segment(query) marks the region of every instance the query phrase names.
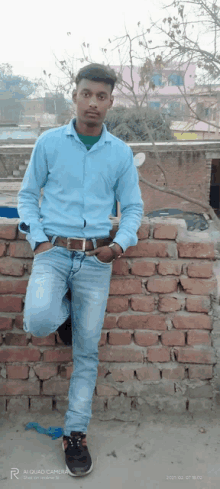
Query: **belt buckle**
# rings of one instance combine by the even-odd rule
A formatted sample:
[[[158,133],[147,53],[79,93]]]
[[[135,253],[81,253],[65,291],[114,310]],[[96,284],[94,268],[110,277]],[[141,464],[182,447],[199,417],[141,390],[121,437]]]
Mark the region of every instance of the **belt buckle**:
[[[86,249],[86,238],[72,237],[68,237],[67,240],[67,249],[71,251],[85,251]],[[83,241],[83,245],[82,249],[71,248],[71,240],[74,240],[72,239],[79,240]]]

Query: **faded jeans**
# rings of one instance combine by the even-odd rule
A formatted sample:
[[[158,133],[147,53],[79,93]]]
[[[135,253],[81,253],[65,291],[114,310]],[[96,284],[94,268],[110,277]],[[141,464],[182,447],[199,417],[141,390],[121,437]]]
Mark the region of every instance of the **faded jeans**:
[[[101,335],[109,292],[112,269],[112,262],[106,263],[99,261],[96,255],[88,256],[82,251],[72,251],[60,246],[54,246],[50,249],[39,253],[34,256],[31,275],[29,279],[25,299],[23,329],[37,337],[45,337],[55,332],[58,328],[71,314],[72,322],[73,358],[74,370],[70,379],[68,398],[69,403],[64,422],[64,434],[69,436],[72,431],[81,431],[86,433],[92,414],[91,408],[93,395],[96,384],[99,359],[98,358],[98,345]],[[66,294],[69,288],[71,292],[71,304]],[[96,247],[96,240],[92,239],[95,247]],[[56,241],[54,236],[52,242]]]

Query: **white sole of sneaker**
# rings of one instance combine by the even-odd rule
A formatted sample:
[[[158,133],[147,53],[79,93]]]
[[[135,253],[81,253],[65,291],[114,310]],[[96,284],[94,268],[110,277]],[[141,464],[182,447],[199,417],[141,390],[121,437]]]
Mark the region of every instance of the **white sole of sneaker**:
[[[68,472],[68,474],[74,477],[82,477],[88,475],[93,469],[93,461],[90,468],[86,473],[78,475],[77,474],[73,474],[69,469],[67,465],[66,464],[66,469]],[[62,448],[65,453],[64,445],[63,441],[62,443]]]

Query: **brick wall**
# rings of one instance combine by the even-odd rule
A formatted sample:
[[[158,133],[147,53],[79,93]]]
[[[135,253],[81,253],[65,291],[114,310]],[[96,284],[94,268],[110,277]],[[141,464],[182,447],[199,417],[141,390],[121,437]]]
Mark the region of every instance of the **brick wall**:
[[[138,233],[138,246],[128,248],[123,258],[114,262],[110,290],[99,348],[99,365],[97,382],[93,400],[93,411],[103,417],[112,412],[130,419],[138,412],[159,411],[179,412],[215,409],[219,402],[220,345],[219,326],[218,286],[214,271],[217,253],[212,239],[206,240],[189,238],[184,221],[156,219],[150,222],[144,217]],[[17,231],[17,219],[11,220],[4,219],[0,225],[0,401],[2,411],[12,412],[20,408],[32,412],[56,409],[64,413],[66,409],[69,381],[72,370],[72,348],[64,345],[56,333],[44,338],[37,338],[23,332],[23,308],[26,289],[32,266],[33,253],[23,234]],[[114,218],[113,238],[118,226],[118,220]]]
[[[211,162],[209,157],[204,150],[197,150],[185,147],[175,149],[174,147],[170,151],[158,148],[162,164],[167,176],[168,185],[171,189],[179,191],[189,196],[199,200],[205,203],[209,203],[211,172]],[[179,208],[185,211],[204,212],[201,206],[191,203],[170,194],[165,194],[159,191],[153,189],[141,182],[140,185],[145,206],[146,213],[159,209],[166,208]],[[156,185],[164,188],[165,182],[164,176],[157,164],[155,153],[147,151],[145,163],[140,168],[141,175],[147,180]]]
[[[157,150],[164,168],[167,174],[168,186],[185,194],[203,201],[209,204],[210,192],[211,168],[212,158],[220,159],[220,141],[198,142],[185,141],[183,142],[178,142],[156,143]],[[5,178],[15,176],[22,180],[34,145],[30,144],[0,145],[0,177]],[[177,208],[188,211],[203,212],[203,210],[200,206],[185,201],[181,198],[176,197],[172,195],[162,193],[151,188],[140,182],[140,186],[143,200],[145,204],[145,213],[162,208]],[[159,167],[157,166],[155,154],[150,143],[129,143],[135,157],[137,153],[143,152],[145,155],[145,161],[139,169],[144,178],[159,186],[164,186],[164,177]]]

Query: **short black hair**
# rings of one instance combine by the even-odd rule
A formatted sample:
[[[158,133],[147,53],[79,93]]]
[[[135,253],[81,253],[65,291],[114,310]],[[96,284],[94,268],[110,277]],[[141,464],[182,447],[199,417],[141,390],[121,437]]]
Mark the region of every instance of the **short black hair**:
[[[112,88],[111,92],[111,94],[113,90],[116,82],[118,81],[117,76],[114,70],[109,67],[102,64],[94,63],[92,63],[80,69],[75,79],[76,87],[77,89],[79,84],[82,79],[88,79],[93,81],[102,82],[107,83],[105,84],[110,84]]]

